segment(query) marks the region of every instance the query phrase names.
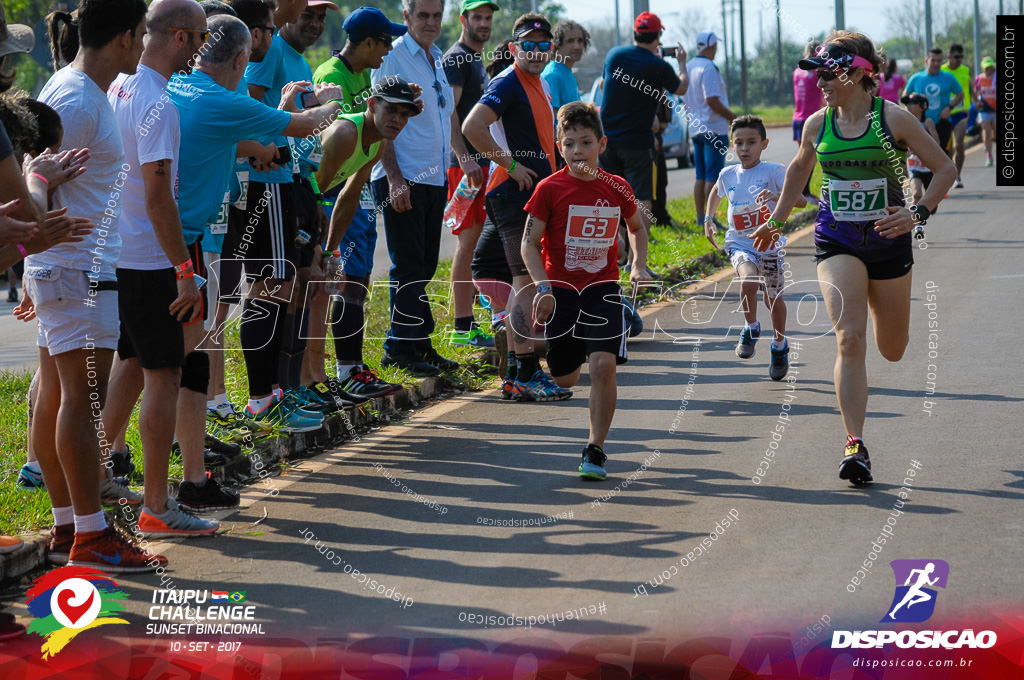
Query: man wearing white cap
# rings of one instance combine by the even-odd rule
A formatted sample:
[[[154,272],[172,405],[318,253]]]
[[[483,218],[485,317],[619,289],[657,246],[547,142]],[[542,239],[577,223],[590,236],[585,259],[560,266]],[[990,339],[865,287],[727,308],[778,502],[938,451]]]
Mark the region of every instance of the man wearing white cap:
[[[687,63],[687,71],[691,85],[684,97],[688,120],[690,137],[693,141],[694,149],[696,177],[694,187],[694,196],[698,225],[703,225],[705,201],[724,165],[725,158],[729,148],[728,132],[730,122],[737,116],[729,109],[727,90],[721,74],[713,63],[717,50],[718,38],[712,31],[702,31],[697,36],[697,55]]]

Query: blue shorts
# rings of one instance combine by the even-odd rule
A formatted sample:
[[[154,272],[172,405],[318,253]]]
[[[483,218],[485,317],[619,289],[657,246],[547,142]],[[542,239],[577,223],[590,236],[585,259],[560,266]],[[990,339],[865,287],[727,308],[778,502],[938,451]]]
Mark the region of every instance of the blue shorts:
[[[792,122],[793,136],[793,140],[796,142],[800,142],[802,138],[802,131],[807,120],[801,120],[799,121],[795,120]]]
[[[696,176],[697,180],[713,182],[717,180],[719,175],[725,164],[725,157],[729,149],[728,135],[719,135],[709,134],[693,136]]]
[[[996,112],[991,112],[981,111],[978,115],[981,123],[984,123],[996,120]]]
[[[950,115],[949,119],[950,123],[954,128],[962,121],[967,120],[968,112],[955,112]]]
[[[375,207],[367,208],[368,203],[373,204],[372,193],[368,184],[363,187],[360,203],[347,230],[338,247],[341,252],[341,258],[344,274],[353,277],[369,278],[373,268],[375,248],[377,240],[376,213]],[[334,197],[325,196],[324,207],[329,222],[334,208]]]

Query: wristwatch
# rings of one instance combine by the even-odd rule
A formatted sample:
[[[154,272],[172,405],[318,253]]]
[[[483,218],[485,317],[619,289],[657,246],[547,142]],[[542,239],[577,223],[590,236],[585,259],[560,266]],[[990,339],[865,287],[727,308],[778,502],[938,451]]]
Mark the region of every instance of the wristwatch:
[[[916,223],[920,225],[925,225],[928,219],[931,215],[931,211],[923,204],[913,204],[909,209]]]
[[[536,294],[546,294],[551,292],[552,288],[550,284],[545,283],[541,283],[536,286]]]

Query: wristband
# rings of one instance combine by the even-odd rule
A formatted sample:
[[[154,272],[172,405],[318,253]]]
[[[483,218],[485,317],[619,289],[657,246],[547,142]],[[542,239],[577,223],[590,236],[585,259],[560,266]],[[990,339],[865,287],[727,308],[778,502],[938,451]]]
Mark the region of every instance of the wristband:
[[[14,244],[16,248],[20,254],[22,258],[27,257],[28,255],[27,251],[23,244],[19,243]]]
[[[188,271],[186,272],[178,272],[176,275],[176,280],[180,281],[185,279],[194,277],[195,275],[194,271]]]
[[[322,198],[322,192],[321,192],[314,174],[310,174],[308,179],[313,191],[317,196],[317,198]]]
[[[33,173],[30,173],[29,177],[34,177],[39,179],[44,182],[48,187],[50,183],[48,179],[44,176],[36,172],[31,172]]]
[[[513,161],[511,165],[506,171],[510,174],[515,171],[515,170],[517,166],[518,165],[517,160],[513,159]]]
[[[703,219],[703,223],[707,223],[715,221],[713,216],[705,216]]]
[[[776,221],[774,217],[770,217],[766,223],[766,224],[770,225],[774,228],[781,230],[782,229],[782,225],[781,225]]]
[[[179,281],[188,275],[190,276],[194,274],[194,270],[192,260],[190,259],[185,262],[174,267],[176,277]]]

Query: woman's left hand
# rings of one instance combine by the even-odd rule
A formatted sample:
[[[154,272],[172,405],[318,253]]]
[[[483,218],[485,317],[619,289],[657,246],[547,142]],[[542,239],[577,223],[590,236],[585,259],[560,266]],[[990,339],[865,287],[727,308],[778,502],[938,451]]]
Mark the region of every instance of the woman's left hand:
[[[889,206],[886,208],[891,214],[888,216],[877,220],[874,227],[875,231],[884,238],[893,239],[912,231],[914,224],[913,216],[907,208]]]

